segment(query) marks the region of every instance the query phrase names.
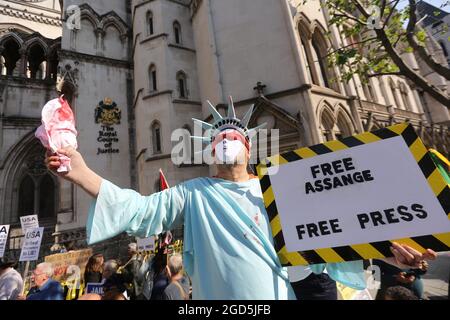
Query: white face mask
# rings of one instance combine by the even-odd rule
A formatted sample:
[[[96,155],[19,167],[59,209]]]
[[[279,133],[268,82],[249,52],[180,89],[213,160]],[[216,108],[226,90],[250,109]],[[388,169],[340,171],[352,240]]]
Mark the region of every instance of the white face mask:
[[[243,143],[239,140],[234,140],[230,141],[230,140],[225,139],[216,145],[215,150],[215,155],[220,164],[235,164],[239,160],[238,158],[242,151],[245,147]]]

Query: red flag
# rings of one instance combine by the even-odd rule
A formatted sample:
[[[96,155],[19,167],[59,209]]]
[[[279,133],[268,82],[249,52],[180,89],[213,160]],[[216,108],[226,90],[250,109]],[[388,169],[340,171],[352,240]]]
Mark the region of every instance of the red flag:
[[[160,191],[162,191],[166,189],[170,188],[168,183],[163,173],[162,169],[159,170],[160,174]]]

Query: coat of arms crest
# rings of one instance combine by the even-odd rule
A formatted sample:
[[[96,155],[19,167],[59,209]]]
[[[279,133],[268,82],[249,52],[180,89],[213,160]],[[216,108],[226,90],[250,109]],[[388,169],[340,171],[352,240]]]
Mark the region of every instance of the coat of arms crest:
[[[104,125],[109,125],[120,124],[121,118],[121,111],[118,107],[116,103],[109,98],[105,98],[102,102],[101,100],[95,110],[95,122],[100,123]]]

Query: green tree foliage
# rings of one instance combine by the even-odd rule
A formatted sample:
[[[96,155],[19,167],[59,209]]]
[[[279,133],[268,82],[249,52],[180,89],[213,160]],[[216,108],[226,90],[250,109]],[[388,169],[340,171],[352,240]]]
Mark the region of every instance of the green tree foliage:
[[[416,0],[408,0],[409,5],[402,9],[396,8],[401,0],[322,0],[322,9],[327,11],[330,17],[329,24],[336,26],[344,38],[348,39],[350,44],[337,48],[330,49],[327,57],[330,64],[338,66],[341,70],[342,80],[349,81],[355,74],[359,75],[362,81],[366,81],[371,77],[386,75],[399,75],[404,76],[444,105],[450,108],[450,100],[447,93],[434,86],[417,71],[410,66],[405,59],[405,54],[413,54],[420,57],[431,69],[450,81],[450,68],[436,61],[433,55],[428,52],[429,36],[420,26],[417,15],[417,5]],[[447,5],[449,1],[443,1],[442,6]]]

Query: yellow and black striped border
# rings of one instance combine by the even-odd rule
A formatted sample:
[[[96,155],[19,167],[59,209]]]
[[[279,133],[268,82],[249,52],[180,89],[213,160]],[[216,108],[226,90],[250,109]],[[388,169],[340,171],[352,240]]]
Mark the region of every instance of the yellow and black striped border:
[[[450,220],[450,187],[439,172],[423,143],[417,135],[412,125],[406,123],[384,128],[373,132],[368,132],[345,138],[338,141],[331,141],[309,147],[303,148],[267,158],[258,165],[257,170],[262,190],[266,210],[269,217],[275,248],[283,266],[315,264],[319,263],[338,262],[376,258],[382,258],[392,256],[390,248],[393,241],[408,245],[421,252],[431,249],[438,251],[450,251],[450,233],[427,235],[409,238],[329,248],[325,248],[298,252],[288,252],[286,248],[283,233],[270,178],[266,169],[273,166],[280,166],[287,163],[342,150],[391,138],[401,136],[404,140],[445,212]]]

